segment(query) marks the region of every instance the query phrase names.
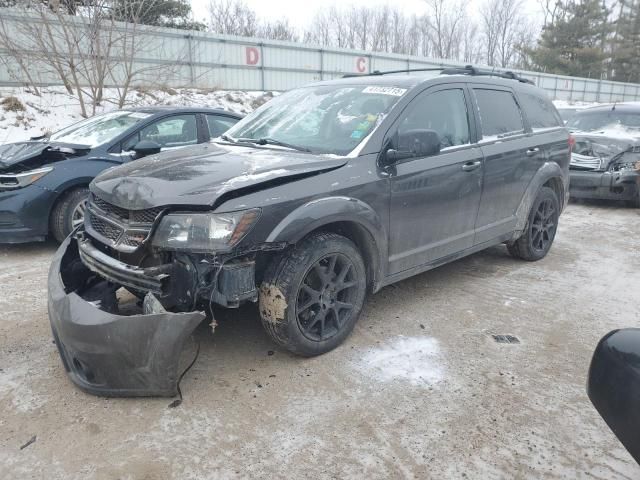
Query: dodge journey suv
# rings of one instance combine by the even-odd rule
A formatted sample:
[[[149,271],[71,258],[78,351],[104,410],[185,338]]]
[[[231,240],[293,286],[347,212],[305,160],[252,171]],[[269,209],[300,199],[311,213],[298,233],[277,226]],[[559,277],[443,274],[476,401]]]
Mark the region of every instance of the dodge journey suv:
[[[530,262],[543,258],[550,250],[568,193],[569,134],[555,108],[542,91],[514,74],[492,74],[468,67],[427,74],[389,74],[379,73],[316,83],[278,96],[211,142],[153,156],[106,171],[92,181],[85,222],[64,241],[54,258],[49,277],[49,316],[62,361],[72,380],[86,391],[106,395],[173,395],[177,390],[179,358],[185,341],[207,316],[214,327],[214,307],[235,308],[245,302],[256,302],[264,327],[275,343],[303,357],[321,354],[338,346],[354,328],[366,297],[395,282],[502,242],[513,256]]]

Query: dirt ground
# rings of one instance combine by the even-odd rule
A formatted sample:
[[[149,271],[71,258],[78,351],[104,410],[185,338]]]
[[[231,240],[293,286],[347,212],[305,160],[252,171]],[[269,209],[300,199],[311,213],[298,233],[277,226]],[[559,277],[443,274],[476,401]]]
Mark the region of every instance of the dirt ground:
[[[556,242],[547,258],[535,264],[512,260],[500,246],[391,286],[370,298],[354,332],[341,348],[315,359],[300,359],[275,348],[261,328],[254,307],[224,315],[214,336],[205,325],[196,332],[202,348],[197,363],[183,381],[184,403],[176,409],[166,408],[172,399],[105,399],[82,393],[67,379],[51,337],[46,310],[46,274],[54,244],[0,247],[0,479],[44,478],[87,479],[316,478],[590,478],[640,478],[640,470],[591,406],[585,392],[586,375],[593,350],[599,338],[612,329],[639,325],[638,294],[640,286],[640,211],[613,205],[571,204],[563,216]],[[489,334],[513,334],[521,344],[497,344]],[[35,442],[20,450],[34,435]]]

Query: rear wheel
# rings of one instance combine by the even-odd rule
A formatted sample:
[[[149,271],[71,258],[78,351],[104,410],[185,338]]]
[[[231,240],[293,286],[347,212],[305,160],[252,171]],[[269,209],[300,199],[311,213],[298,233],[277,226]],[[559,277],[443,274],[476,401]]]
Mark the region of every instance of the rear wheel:
[[[363,260],[356,246],[347,238],[331,233],[318,233],[306,238],[290,252],[276,261],[267,269],[260,291],[259,307],[263,325],[274,341],[287,350],[303,356],[312,356],[326,353],[341,344],[352,330],[363,306],[366,290],[366,275]]]
[[[542,187],[539,192],[533,204],[530,212],[525,230],[520,238],[513,243],[508,245],[508,249],[511,255],[517,258],[529,261],[536,261],[544,258],[550,249],[553,243],[557,229],[560,210],[558,199],[554,191],[548,187]]]
[[[72,190],[66,194],[55,206],[51,214],[50,224],[51,232],[58,242],[62,242],[76,227],[84,222],[84,219],[89,191],[87,187],[81,187]]]

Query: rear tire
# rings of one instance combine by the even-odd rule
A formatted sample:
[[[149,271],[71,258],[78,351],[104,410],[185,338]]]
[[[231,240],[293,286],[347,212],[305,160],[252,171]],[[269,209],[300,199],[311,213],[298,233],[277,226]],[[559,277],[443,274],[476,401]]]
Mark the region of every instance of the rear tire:
[[[271,263],[267,269],[260,289],[259,306],[263,326],[272,339],[283,348],[302,356],[314,356],[328,352],[343,342],[353,329],[363,306],[366,292],[366,270],[360,253],[355,245],[348,238],[332,233],[316,233],[306,238],[289,252]]]
[[[85,187],[81,187],[72,190],[65,194],[63,198],[58,201],[51,214],[50,223],[51,232],[54,238],[60,243],[70,234],[72,230],[84,220],[87,199],[89,194],[89,189]]]
[[[511,255],[517,258],[528,261],[536,261],[545,257],[550,249],[553,243],[557,229],[560,210],[559,202],[555,193],[550,187],[542,187],[532,205],[524,232],[514,243],[507,245],[508,250]]]

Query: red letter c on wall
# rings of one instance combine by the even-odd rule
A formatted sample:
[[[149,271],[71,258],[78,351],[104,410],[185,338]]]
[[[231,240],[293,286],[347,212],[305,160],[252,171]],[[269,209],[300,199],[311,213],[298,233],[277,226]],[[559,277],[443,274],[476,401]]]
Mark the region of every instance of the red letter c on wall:
[[[256,47],[246,47],[246,64],[249,65],[256,65],[258,64],[260,60],[260,56],[259,51]]]
[[[364,73],[366,70],[366,59],[363,57],[358,57],[356,61],[356,68],[359,73]]]

